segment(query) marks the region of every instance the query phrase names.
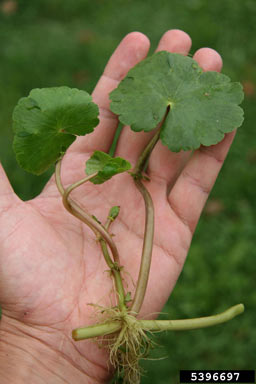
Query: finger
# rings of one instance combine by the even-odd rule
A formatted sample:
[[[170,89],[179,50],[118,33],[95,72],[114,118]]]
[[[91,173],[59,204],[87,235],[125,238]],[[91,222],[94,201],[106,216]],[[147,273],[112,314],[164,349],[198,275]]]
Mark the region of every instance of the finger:
[[[214,146],[206,147],[203,146],[194,153],[183,170],[170,193],[168,199],[171,207],[175,214],[193,234],[203,208],[225,159],[231,144],[235,135],[235,131],[226,135],[223,141]]]
[[[122,156],[128,160],[134,165],[143,149],[149,141],[154,133],[152,132],[147,133],[143,132],[134,132],[128,127],[124,127],[121,135],[119,139],[116,151],[116,155]],[[164,50],[171,52],[179,53],[185,55],[189,52],[191,45],[191,40],[189,36],[184,32],[179,30],[170,30],[165,33],[161,39],[157,48],[157,51]]]
[[[197,50],[193,57],[199,64],[204,71],[215,71],[220,72],[222,68],[223,62],[222,64],[222,59],[218,52],[213,49],[209,48],[202,48],[198,50]]]
[[[93,133],[85,137],[79,137],[71,148],[71,151],[79,152],[83,152],[88,149],[92,151],[96,149],[106,151],[108,151],[113,139],[118,123],[118,117],[110,111],[110,106],[109,93],[115,88],[116,88],[121,79],[124,78],[127,72],[140,61],[145,58],[148,52],[150,44],[149,39],[143,34],[138,32],[134,32],[127,35],[121,42],[111,57],[92,95],[93,96],[93,100],[99,107],[100,114],[99,117],[100,122]]]
[[[0,213],[11,205],[17,198],[17,197],[14,192],[9,181],[3,168],[1,162],[0,165]]]
[[[178,153],[173,153],[165,146],[159,141],[156,146],[150,158],[148,169],[149,176],[151,180],[155,179],[159,179],[164,182],[170,186],[174,183],[176,179],[185,165],[191,154],[191,151],[182,151]],[[219,54],[215,50],[208,48],[202,48],[196,52],[193,58],[197,61],[201,68],[205,71],[221,71],[222,65],[222,60]]]

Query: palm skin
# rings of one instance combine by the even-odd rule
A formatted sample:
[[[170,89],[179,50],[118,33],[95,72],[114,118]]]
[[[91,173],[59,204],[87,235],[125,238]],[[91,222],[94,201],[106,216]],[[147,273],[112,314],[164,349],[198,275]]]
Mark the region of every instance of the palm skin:
[[[61,355],[81,372],[76,382],[81,384],[86,377],[88,383],[105,382],[108,377],[107,354],[90,341],[74,342],[71,337],[72,328],[95,323],[94,310],[90,303],[106,306],[114,305],[113,285],[99,246],[92,231],[65,210],[53,177],[41,195],[32,201],[22,202],[13,193],[6,179],[0,190],[2,195],[0,207],[0,247],[1,255],[0,284],[0,300],[3,310],[2,328],[5,332],[25,334],[27,338],[35,339]],[[160,311],[175,284],[183,265],[197,220],[232,140],[232,135],[228,135],[223,142],[213,148],[198,150],[189,161],[187,154],[170,154],[159,142],[154,150],[148,171],[151,181],[145,183],[152,196],[155,208],[155,233],[152,265],[147,292],[140,316]],[[99,186],[87,183],[72,193],[74,200],[104,223],[111,207],[115,205],[121,206],[120,214],[111,227],[120,256],[121,264],[128,273],[123,273],[127,291],[135,292],[132,280],[136,281],[138,275],[144,228],[144,206],[143,201],[130,175],[124,173]],[[108,93],[126,73],[129,68],[145,57],[149,46],[146,39],[142,34],[134,33],[127,36],[112,57],[94,93],[94,99],[101,107],[100,126],[87,138],[79,138],[68,151],[63,160],[62,177],[64,187],[84,177],[84,164],[95,149],[108,150],[116,125],[116,120],[108,110]],[[141,150],[149,140],[150,134],[136,133],[136,141],[133,132],[125,128],[119,141],[117,153],[135,164]],[[190,38],[182,31],[168,31],[160,41],[159,48],[186,54],[190,47]],[[194,58],[206,69],[219,70],[221,65],[218,53],[203,48]],[[134,58],[120,69],[120,79],[113,79],[114,70],[121,67],[128,49],[132,50]],[[169,194],[170,185],[174,187]]]

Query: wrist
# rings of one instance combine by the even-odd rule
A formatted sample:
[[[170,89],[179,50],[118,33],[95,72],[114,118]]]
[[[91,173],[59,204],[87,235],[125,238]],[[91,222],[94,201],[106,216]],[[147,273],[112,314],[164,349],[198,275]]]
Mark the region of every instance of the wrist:
[[[80,353],[75,346],[73,351],[70,355],[63,352],[65,343],[69,343],[64,335],[59,343],[58,348],[52,346],[47,340],[40,337],[40,332],[23,324],[22,325],[16,320],[10,319],[3,316],[0,323],[0,370],[1,384],[26,384],[30,383],[37,384],[61,384],[65,383],[88,384],[102,384],[106,382],[108,375],[106,369],[102,368],[101,372],[99,372],[99,367],[95,364],[84,358],[82,358]],[[30,328],[29,333],[26,328]],[[53,335],[55,330],[52,330]]]

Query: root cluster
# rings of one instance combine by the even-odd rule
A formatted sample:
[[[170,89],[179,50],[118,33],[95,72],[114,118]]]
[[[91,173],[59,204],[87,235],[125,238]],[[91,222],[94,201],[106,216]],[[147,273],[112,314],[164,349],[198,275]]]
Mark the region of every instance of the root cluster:
[[[121,322],[122,326],[119,332],[112,334],[108,337],[104,339],[104,347],[107,347],[110,353],[110,364],[116,371],[118,375],[122,377],[125,384],[139,384],[141,375],[143,371],[139,364],[139,360],[147,357],[151,348],[152,348],[154,343],[149,337],[146,332],[141,326],[141,323],[133,316],[127,313],[122,313],[117,309],[106,309],[108,320],[106,321],[117,321]]]

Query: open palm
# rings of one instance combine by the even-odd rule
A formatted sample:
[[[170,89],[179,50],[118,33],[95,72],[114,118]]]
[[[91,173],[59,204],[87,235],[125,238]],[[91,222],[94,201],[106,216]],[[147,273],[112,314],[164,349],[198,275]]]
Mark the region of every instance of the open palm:
[[[113,285],[100,249],[92,231],[65,210],[53,177],[39,197],[30,202],[22,202],[14,194],[1,167],[0,173],[0,302],[3,308],[2,328],[7,334],[22,335],[29,341],[33,339],[58,355],[62,361],[76,369],[71,382],[82,383],[86,379],[88,383],[104,382],[108,378],[107,355],[90,341],[75,343],[71,338],[71,329],[95,322],[95,308],[90,303],[106,306],[114,305]],[[172,154],[158,142],[153,152],[147,169],[151,181],[145,183],[153,198],[156,213],[153,258],[147,294],[140,315],[144,315],[160,311],[174,286],[184,263],[194,230],[204,204],[217,176],[233,138],[233,134],[228,134],[221,143],[213,147],[201,148],[193,154],[184,153]],[[88,182],[72,193],[72,197],[104,223],[110,208],[114,205],[121,206],[120,214],[111,227],[124,269],[123,275],[127,290],[133,292],[134,288],[132,281],[137,279],[143,240],[144,218],[144,203],[130,176],[125,173],[98,187]],[[62,178],[65,187],[84,177],[84,164],[95,149],[108,151],[117,127],[117,119],[109,110],[108,92],[114,89],[130,68],[146,56],[149,48],[148,38],[139,33],[131,33],[123,40],[111,58],[93,94],[94,101],[100,106],[100,123],[93,133],[84,138],[80,138],[72,145],[63,159]],[[151,133],[135,133],[125,126],[119,139],[116,154],[125,158],[135,165],[137,158],[151,137]],[[158,49],[187,54],[191,45],[190,37],[182,31],[167,31],[160,41]],[[216,52],[206,47],[196,52],[194,57],[205,70],[221,70],[221,60]],[[48,378],[48,383],[59,382],[54,379]]]

